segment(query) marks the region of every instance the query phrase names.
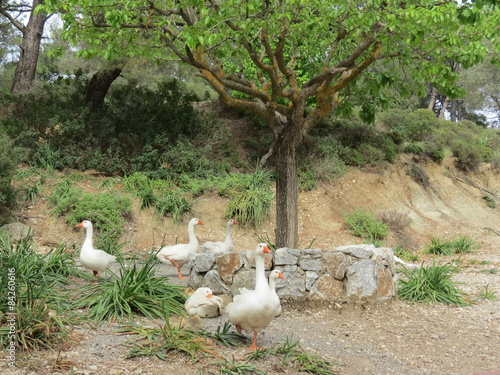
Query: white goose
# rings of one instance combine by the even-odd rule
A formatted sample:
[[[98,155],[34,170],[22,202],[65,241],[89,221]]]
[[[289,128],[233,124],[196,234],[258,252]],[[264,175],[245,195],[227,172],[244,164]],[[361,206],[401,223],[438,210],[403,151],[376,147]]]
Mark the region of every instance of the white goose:
[[[202,244],[202,247],[204,250],[211,251],[217,254],[222,254],[227,252],[234,251],[234,245],[231,236],[231,228],[233,224],[238,224],[238,222],[232,219],[229,219],[226,225],[226,233],[224,241],[207,241]]]
[[[201,287],[196,290],[186,301],[184,306],[186,311],[191,315],[197,315],[201,318],[206,318],[215,317],[219,315],[222,307],[222,300],[219,296],[214,296],[211,289],[207,287]]]
[[[282,309],[279,296],[278,295],[275,290],[276,282],[278,278],[282,279],[286,279],[285,278],[282,272],[278,269],[274,269],[269,275],[269,286],[272,292],[274,304],[275,312],[274,316],[278,316],[281,315]]]
[[[116,262],[116,257],[102,250],[94,249],[93,246],[93,226],[91,222],[87,220],[84,220],[75,227],[84,227],[86,231],[86,237],[81,249],[80,254],[80,261],[83,266],[87,269],[92,270],[94,275],[98,278],[99,273],[103,273],[109,268],[111,264]]]
[[[197,225],[203,225],[203,222],[197,218],[192,218],[188,224],[189,244],[178,244],[171,246],[162,247],[156,255],[157,257],[162,263],[174,265],[178,271],[178,277],[181,279],[188,279],[189,277],[182,276],[181,270],[181,266],[187,263],[189,260],[190,255],[194,254],[198,251],[199,245],[198,241],[194,232],[194,227]]]
[[[267,327],[275,316],[275,301],[271,290],[265,276],[265,253],[271,252],[265,243],[262,243],[257,246],[256,251],[255,263],[256,267],[256,278],[255,289],[246,291],[243,293],[234,297],[233,302],[228,305],[225,310],[231,323],[235,326],[240,335],[243,329],[248,333],[253,333],[253,338],[252,343],[248,349],[253,350],[257,350],[256,342],[258,333]]]

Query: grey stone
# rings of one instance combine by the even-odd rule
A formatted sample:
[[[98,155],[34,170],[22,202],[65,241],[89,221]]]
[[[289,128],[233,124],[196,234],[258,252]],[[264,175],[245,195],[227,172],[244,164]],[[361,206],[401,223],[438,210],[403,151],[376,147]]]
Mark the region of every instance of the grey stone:
[[[323,259],[326,266],[327,272],[334,277],[339,280],[343,279],[347,271],[348,266],[347,259],[344,253],[340,252],[334,252],[332,253],[325,253]]]
[[[227,294],[231,291],[230,290],[225,284],[220,277],[217,271],[216,270],[212,270],[208,272],[204,276],[202,284],[197,287],[204,286],[211,288],[213,293],[216,294]]]
[[[342,252],[345,254],[361,259],[368,259],[372,257],[374,253],[373,250],[376,247],[372,244],[362,244],[358,245],[354,245],[344,246],[335,249]]]
[[[312,271],[306,271],[305,276],[305,289],[309,291],[318,278],[319,277],[317,273]]]
[[[210,271],[213,267],[215,263],[215,256],[213,253],[207,252],[202,252],[194,255],[190,260],[190,266],[197,272],[206,272]]]
[[[275,265],[279,266],[284,265],[288,265],[297,264],[298,259],[301,251],[297,250],[293,251],[293,249],[284,248],[280,248],[275,251]]]
[[[349,267],[347,274],[346,292],[348,297],[352,297],[353,296],[361,298],[369,298],[375,296],[377,291],[377,281],[375,275],[375,262],[370,259],[362,259]]]

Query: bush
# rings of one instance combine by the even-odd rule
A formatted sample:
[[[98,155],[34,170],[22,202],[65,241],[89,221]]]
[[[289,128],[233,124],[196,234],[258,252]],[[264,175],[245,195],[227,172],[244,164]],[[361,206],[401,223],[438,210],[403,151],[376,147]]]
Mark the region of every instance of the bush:
[[[131,219],[132,209],[132,202],[130,198],[122,195],[107,193],[85,193],[80,189],[71,187],[70,183],[63,183],[49,196],[49,203],[53,206],[52,213],[65,218],[67,222],[74,226],[84,220],[91,220],[96,231],[102,233],[104,237],[109,237],[114,240],[118,239],[122,234],[125,222]]]
[[[15,207],[15,190],[11,183],[16,171],[17,165],[20,160],[19,154],[20,150],[13,147],[13,142],[0,126],[0,224],[4,223],[7,219],[9,210]]]
[[[429,188],[430,186],[430,179],[426,171],[418,165],[414,163],[412,163],[405,173],[409,176],[417,183],[425,189]]]
[[[374,214],[363,209],[356,209],[344,215],[345,222],[350,231],[353,235],[370,241],[377,244],[388,235],[389,226],[380,220],[378,220]]]

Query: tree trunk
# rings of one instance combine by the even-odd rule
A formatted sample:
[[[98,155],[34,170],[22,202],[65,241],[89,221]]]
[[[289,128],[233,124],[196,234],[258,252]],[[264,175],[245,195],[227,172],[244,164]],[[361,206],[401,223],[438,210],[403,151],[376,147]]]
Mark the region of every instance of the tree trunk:
[[[437,95],[437,89],[434,87],[432,87],[429,104],[428,107],[429,110],[434,111],[435,103],[436,105]]]
[[[35,79],[40,45],[45,23],[49,17],[45,14],[40,12],[36,14],[32,11],[27,25],[21,29],[23,36],[20,54],[20,58],[15,71],[13,82],[11,88],[11,93],[18,93],[28,91],[32,88]],[[34,0],[32,8],[34,10],[38,5],[43,4],[44,0]]]
[[[298,149],[302,141],[301,127],[289,124],[277,135],[275,144],[276,154],[276,219],[277,223],[276,228],[275,239],[277,248],[285,247],[296,248],[298,244]]]
[[[99,109],[103,104],[108,91],[111,85],[120,75],[125,64],[119,63],[115,67],[102,69],[95,73],[90,80],[87,87],[86,96],[85,100],[92,110]]]
[[[458,101],[459,100],[454,100],[451,102],[450,115],[450,121],[453,122],[457,122]]]
[[[444,101],[441,108],[438,118],[443,119],[445,119],[445,115],[448,105],[450,98],[447,96]]]

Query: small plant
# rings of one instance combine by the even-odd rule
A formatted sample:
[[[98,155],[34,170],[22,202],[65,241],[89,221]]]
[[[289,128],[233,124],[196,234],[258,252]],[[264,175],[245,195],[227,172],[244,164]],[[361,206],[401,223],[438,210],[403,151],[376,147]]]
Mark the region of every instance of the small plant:
[[[409,176],[417,183],[425,189],[429,188],[430,186],[430,179],[428,175],[425,170],[418,165],[414,163],[412,163],[410,167],[407,169],[406,174]]]
[[[245,362],[236,361],[233,356],[233,360],[229,360],[225,359],[220,361],[213,361],[214,364],[218,365],[218,375],[244,375],[246,374],[251,375],[255,374],[256,375],[265,375],[265,373],[259,370],[255,365]]]
[[[483,199],[488,207],[493,208],[493,209],[496,208],[496,202],[494,198],[490,195],[487,195],[487,194],[483,196]]]
[[[402,247],[398,246],[393,249],[395,255],[406,261],[414,262],[418,261],[418,255],[413,253],[410,251]]]
[[[484,289],[478,292],[477,297],[480,301],[485,300],[498,300],[498,297],[496,292],[489,289],[489,284],[487,284]]]
[[[443,240],[436,237],[432,237],[429,244],[424,251],[431,254],[442,255],[448,256],[449,255],[469,253],[472,252],[480,246],[474,242],[476,241],[465,235],[461,235],[456,238],[449,240]]]
[[[458,305],[466,305],[464,298],[466,294],[456,287],[461,283],[451,281],[451,275],[455,272],[455,268],[449,265],[441,265],[433,264],[430,266],[425,266],[422,264],[420,268],[410,269],[403,268],[401,271],[402,277],[399,281],[398,295],[402,299],[412,302],[439,303]]]
[[[377,219],[375,215],[363,209],[356,209],[344,215],[344,220],[352,235],[371,241],[375,244],[387,236],[389,229],[388,225]]]
[[[218,325],[216,332],[213,334],[207,331],[203,331],[203,335],[214,339],[218,342],[226,346],[231,347],[235,346],[239,344],[247,341],[246,337],[237,333],[231,331],[231,324],[227,321],[222,328]]]
[[[300,345],[300,340],[294,341],[287,337],[285,342],[271,353],[277,356],[282,356],[282,365],[289,363],[293,363],[294,367],[301,371],[311,374],[326,375],[334,375],[339,373],[333,368],[337,366],[330,362],[315,355],[307,353]]]
[[[146,261],[141,267],[135,262],[130,265],[121,263],[119,273],[108,279],[104,279],[100,282],[88,285],[81,290],[81,297],[75,302],[80,308],[91,307],[88,316],[98,322],[107,320],[131,318],[135,312],[151,318],[161,318],[172,315],[183,315],[185,311],[183,305],[187,297],[180,287],[174,286],[162,278],[154,277],[154,267],[157,261],[153,253]]]
[[[171,351],[187,354],[191,359],[195,359],[199,355],[212,354],[213,350],[209,341],[205,340],[195,332],[188,329],[175,327],[167,321],[165,324],[161,325],[157,328],[146,328],[134,323],[128,323],[121,328],[120,333],[123,334],[133,335],[132,339],[128,341],[126,345],[129,349],[127,354],[127,358],[131,358],[141,356],[149,356],[153,355],[164,361],[168,361],[168,353]]]

